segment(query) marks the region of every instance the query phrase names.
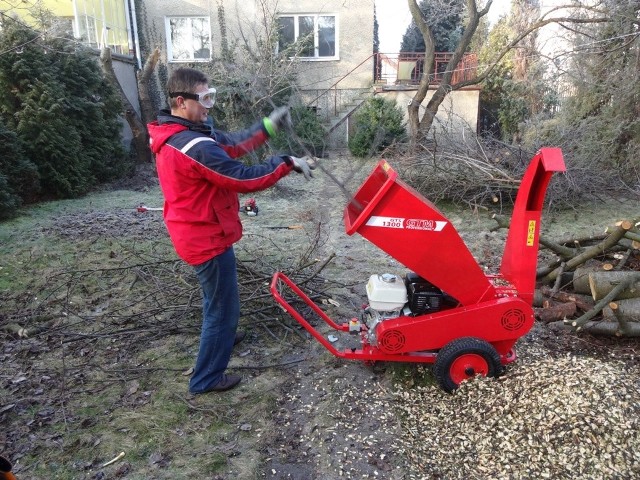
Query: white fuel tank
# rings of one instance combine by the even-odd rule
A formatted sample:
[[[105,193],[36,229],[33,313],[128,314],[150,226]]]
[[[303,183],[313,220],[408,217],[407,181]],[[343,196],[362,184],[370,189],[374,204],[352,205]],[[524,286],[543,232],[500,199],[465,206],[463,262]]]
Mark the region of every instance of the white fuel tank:
[[[398,311],[408,302],[407,291],[401,276],[386,273],[384,274],[375,274],[370,277],[366,287],[367,295],[370,307],[379,311]]]

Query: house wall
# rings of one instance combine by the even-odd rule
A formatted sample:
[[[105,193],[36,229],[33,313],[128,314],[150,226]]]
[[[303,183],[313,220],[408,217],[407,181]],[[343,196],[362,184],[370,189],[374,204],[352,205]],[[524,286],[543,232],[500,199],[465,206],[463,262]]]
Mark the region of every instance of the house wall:
[[[323,91],[339,81],[337,87],[341,89],[357,89],[371,86],[373,79],[373,33],[374,5],[373,0],[335,0],[320,2],[313,0],[301,1],[279,1],[278,6],[278,13],[282,14],[297,13],[324,13],[337,15],[338,21],[338,38],[339,60],[317,61],[311,61],[301,60],[299,65],[300,85],[303,90],[310,91]],[[342,79],[346,74],[350,74],[346,78]]]
[[[298,83],[305,99],[309,101],[322,94],[338,81],[337,89],[345,90],[370,88],[373,82],[373,30],[374,0],[328,0],[321,2],[314,0],[176,0],[137,0],[139,12],[144,11],[144,18],[141,26],[150,48],[157,46],[161,49],[162,62],[167,62],[169,71],[182,65],[182,62],[168,62],[165,20],[166,16],[208,16],[210,20],[212,57],[219,57],[221,52],[221,37],[218,4],[223,3],[229,45],[246,43],[253,44],[258,39],[266,38],[267,28],[272,28],[271,19],[274,15],[295,14],[335,14],[337,18],[338,60],[302,59],[296,61]],[[333,105],[344,97],[348,98],[348,94],[333,96],[331,100],[324,98],[317,101]]]
[[[42,11],[50,12],[68,27],[68,32],[95,48],[99,48],[104,45],[110,46],[115,53],[127,55],[132,54],[132,45],[126,13],[126,0],[0,0],[0,11],[19,18],[27,24],[35,28],[39,27],[38,15]]]
[[[338,60],[320,60],[314,61],[300,60],[298,64],[298,82],[303,100],[317,109],[317,113],[325,122],[329,122],[334,118],[364,92],[370,91],[373,83],[373,34],[374,4],[373,0],[328,1],[321,4],[315,0],[280,1],[278,5],[278,14],[323,13],[338,15]]]
[[[105,45],[109,46],[115,53],[126,55],[133,55],[133,47],[130,35],[130,26],[128,22],[126,11],[127,6],[125,0],[74,0],[69,2],[73,6],[72,17],[75,11],[74,33],[75,37],[83,37],[84,41],[89,43],[93,46],[100,48]]]
[[[11,16],[15,16],[21,19],[30,26],[36,26],[38,22],[35,17],[40,9],[44,9],[50,11],[58,17],[73,18],[73,5],[71,0],[23,0],[19,1],[9,0],[0,0],[0,11]]]
[[[112,64],[114,72],[123,91],[136,112],[140,117],[141,111],[139,100],[136,73],[136,68],[135,61],[131,58],[119,55],[112,55]],[[133,133],[128,123],[124,117],[121,117],[121,122],[123,127],[122,132],[122,141],[126,148],[129,148],[133,139]]]

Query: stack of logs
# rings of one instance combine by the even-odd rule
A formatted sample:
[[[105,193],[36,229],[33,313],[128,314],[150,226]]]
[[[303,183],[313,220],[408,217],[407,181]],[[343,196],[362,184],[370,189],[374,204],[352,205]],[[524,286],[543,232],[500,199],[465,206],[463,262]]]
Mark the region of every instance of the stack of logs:
[[[535,314],[538,320],[571,329],[602,335],[632,337],[640,336],[640,218],[633,221],[621,221],[610,227],[601,235],[553,241],[541,236],[540,240],[541,248],[546,248],[557,254],[557,259],[551,264],[538,270],[537,275],[539,286],[534,299]],[[493,216],[500,228],[506,226],[504,218]]]
[[[577,331],[586,330],[593,334],[634,337],[640,336],[640,237],[638,221],[622,221],[606,230],[603,235],[569,241],[553,242],[543,238],[540,243],[560,256],[557,264],[541,270],[538,277],[541,284],[537,298],[542,300],[536,314],[540,321],[550,322],[559,321],[564,325]]]

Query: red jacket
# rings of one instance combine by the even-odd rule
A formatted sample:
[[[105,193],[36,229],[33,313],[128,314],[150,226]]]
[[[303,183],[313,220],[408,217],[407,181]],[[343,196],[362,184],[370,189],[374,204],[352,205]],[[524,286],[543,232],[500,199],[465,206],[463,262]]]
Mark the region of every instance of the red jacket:
[[[216,130],[202,124],[194,124],[163,111],[156,121],[148,124],[152,150],[156,155],[156,163],[160,185],[164,196],[164,220],[176,252],[183,260],[192,265],[199,265],[223,252],[242,237],[242,225],[240,221],[238,192],[245,193],[266,189],[291,172],[292,162],[287,156],[275,156],[258,165],[248,166],[234,159],[251,151],[264,143],[268,138],[267,130],[261,122],[244,131],[231,134]]]

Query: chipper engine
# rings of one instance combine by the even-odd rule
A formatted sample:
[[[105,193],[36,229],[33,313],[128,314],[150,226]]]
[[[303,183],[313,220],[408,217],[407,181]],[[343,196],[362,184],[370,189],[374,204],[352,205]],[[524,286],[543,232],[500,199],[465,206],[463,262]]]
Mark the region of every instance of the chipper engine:
[[[344,209],[345,232],[350,235],[356,232],[390,255],[407,268],[405,272],[371,274],[366,286],[368,303],[359,316],[341,324],[334,322],[303,291],[281,272],[275,274],[271,283],[271,292],[277,302],[335,356],[371,362],[386,361],[432,363],[435,376],[442,388],[450,392],[463,381],[476,375],[498,376],[507,364],[516,360],[514,343],[531,329],[534,319],[532,306],[539,239],[541,212],[547,187],[553,173],[566,171],[561,150],[556,148],[543,148],[533,158],[523,176],[516,199],[499,272],[486,274],[476,261],[453,225],[432,203],[399,179],[395,170],[384,160],[380,161]],[[298,297],[333,329],[360,335],[361,347],[339,350],[300,314],[284,296],[287,291]]]

